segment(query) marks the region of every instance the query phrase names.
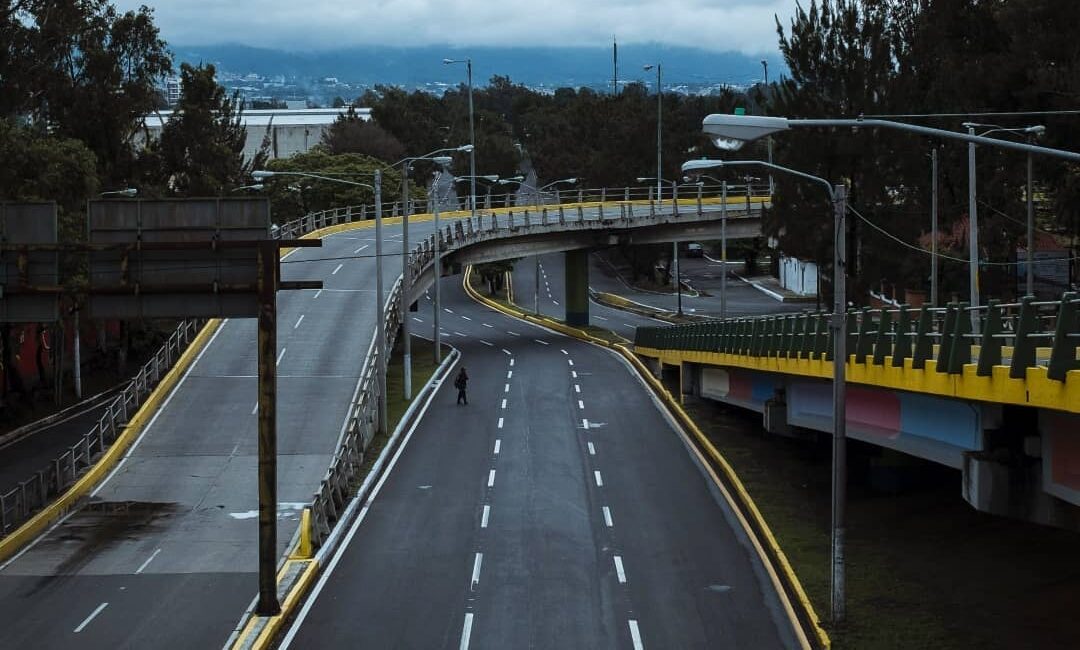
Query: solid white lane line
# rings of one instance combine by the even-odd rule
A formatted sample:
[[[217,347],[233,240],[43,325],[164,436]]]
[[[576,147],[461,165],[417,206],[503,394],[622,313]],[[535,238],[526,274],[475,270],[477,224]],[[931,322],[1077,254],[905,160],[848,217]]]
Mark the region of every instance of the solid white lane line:
[[[483,326],[489,328],[493,328],[494,326],[490,324],[486,323],[482,323]]]
[[[534,339],[534,341],[540,344],[545,346],[549,345],[549,343],[545,341],[538,339]]]
[[[280,365],[282,359],[285,354],[287,348],[283,347],[280,352],[277,359],[276,364],[276,365]]]
[[[323,290],[321,289],[319,289],[314,296],[313,299],[316,299],[322,294]]]
[[[584,409],[584,405],[582,400],[579,399],[578,402],[579,409]]]
[[[301,314],[300,316],[294,325],[294,329],[297,329],[305,318],[305,314]]]
[[[613,527],[613,522],[610,510],[608,506],[603,506],[602,510],[603,512],[605,523],[607,527]]]
[[[339,263],[332,273],[332,275],[336,275],[343,267],[343,263]]]
[[[508,383],[504,385],[504,392],[508,393],[510,389],[510,384]]]
[[[504,418],[500,417],[497,424],[497,428],[502,429],[503,427],[504,422]]]
[[[616,570],[619,583],[624,584],[626,583],[626,577],[622,560],[620,556],[616,555],[614,557],[614,563]]]
[[[138,567],[134,573],[136,575],[141,574],[156,556],[161,552],[161,548],[157,548],[150,556],[147,560],[146,560]]]
[[[465,320],[471,322],[472,320],[470,317],[462,315],[461,317]]]
[[[361,246],[354,250],[354,254],[357,254],[370,246],[366,244]]]
[[[494,347],[494,344],[489,342],[485,340],[480,340],[480,343],[490,347]]]
[[[575,392],[579,394],[581,393],[581,389],[579,384],[574,384]]]
[[[569,354],[567,350],[563,349],[560,349],[561,353],[565,354],[563,355],[567,355]]]
[[[484,505],[482,515],[481,524],[481,528],[487,528],[489,520],[490,510],[490,505]]]
[[[501,350],[507,355],[513,356],[512,355],[512,353],[504,348]],[[511,365],[513,361],[514,360],[511,360]]]
[[[501,403],[501,409],[506,409],[507,405],[507,400],[504,398]]]
[[[603,483],[601,474],[599,470],[594,470],[594,479],[597,487],[603,487]]]
[[[590,455],[596,455],[595,447],[594,446],[593,441],[592,443],[591,441],[587,443],[588,449]]]
[[[511,358],[509,364],[510,367],[513,367],[515,364],[515,362],[513,358]]]
[[[631,619],[628,621],[634,650],[644,650],[641,634],[636,620]]]
[[[459,650],[468,650],[470,642],[471,632],[474,614],[470,612],[465,614],[462,634],[460,643]]]
[[[501,449],[501,439],[497,439],[495,440],[494,449],[494,454],[497,455],[500,453]]]
[[[508,371],[507,374],[507,378],[508,380],[512,378],[513,372],[514,371]]]
[[[103,602],[85,619],[74,629],[74,633],[79,633],[103,610],[108,606],[108,602]]]

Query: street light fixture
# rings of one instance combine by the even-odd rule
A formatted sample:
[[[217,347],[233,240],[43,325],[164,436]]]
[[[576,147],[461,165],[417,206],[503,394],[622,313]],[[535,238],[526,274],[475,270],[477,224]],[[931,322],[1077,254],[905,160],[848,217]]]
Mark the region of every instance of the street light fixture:
[[[709,134],[718,148],[728,151],[737,150],[747,143],[792,128],[839,127],[866,128],[886,128],[914,133],[934,138],[963,141],[972,145],[979,144],[1032,154],[1044,155],[1074,162],[1080,162],[1080,153],[976,135],[969,129],[968,133],[963,133],[893,121],[877,119],[791,119],[774,116],[756,116],[712,114],[703,119],[703,131]],[[972,239],[969,263],[970,303],[972,308],[973,331],[977,331],[977,313],[974,308],[979,307],[977,239]],[[974,193],[973,149],[969,149],[969,168],[970,192]],[[974,218],[969,227],[971,239],[977,237]]]
[[[99,196],[101,197],[112,196],[118,196],[126,198],[134,198],[138,193],[137,188],[124,188],[126,189],[111,191],[101,192]]]
[[[246,190],[258,191],[262,191],[265,186],[261,183],[254,184],[246,185],[234,188],[229,191],[236,192]]]
[[[466,64],[467,72],[468,97],[469,105],[469,121],[470,143],[470,175],[472,178],[470,199],[471,217],[475,219],[476,184],[475,182],[476,172],[475,149],[474,114],[473,95],[472,72],[472,63],[471,58],[459,59],[443,58],[444,65],[448,65],[462,63]]]
[[[257,182],[278,177],[299,177],[354,186],[362,187],[373,190],[375,207],[376,247],[375,261],[376,269],[376,317],[377,377],[379,385],[379,430],[384,433],[388,432],[387,381],[387,349],[386,342],[383,289],[382,216],[382,202],[381,198],[382,170],[376,169],[373,173],[373,185],[344,179],[330,177],[319,174],[305,172],[258,170],[252,172],[252,176]]]
[[[793,175],[820,184],[827,190],[834,211],[834,261],[833,270],[834,304],[830,327],[833,344],[833,414],[831,554],[832,620],[840,623],[845,617],[844,554],[846,492],[846,396],[845,365],[847,360],[845,324],[846,314],[846,285],[847,279],[845,229],[847,189],[843,184],[832,185],[825,179],[785,167],[762,161],[743,160],[739,161],[691,160],[682,165],[683,173],[728,166],[756,166]]]

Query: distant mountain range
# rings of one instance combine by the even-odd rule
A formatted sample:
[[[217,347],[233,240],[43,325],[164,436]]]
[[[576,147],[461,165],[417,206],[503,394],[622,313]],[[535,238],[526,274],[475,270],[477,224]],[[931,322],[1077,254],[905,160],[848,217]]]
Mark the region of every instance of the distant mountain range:
[[[456,84],[464,79],[464,67],[442,65],[443,58],[473,57],[474,83],[484,85],[492,75],[508,76],[515,82],[533,86],[609,86],[613,75],[612,48],[594,47],[569,48],[563,47],[474,47],[463,49],[447,45],[404,48],[378,46],[356,47],[314,52],[294,52],[237,45],[191,46],[173,46],[177,62],[212,63],[220,69],[239,74],[278,75],[301,78],[335,77],[346,84],[392,84],[408,86],[443,83]],[[638,44],[618,46],[620,82],[644,81],[652,84],[656,73],[643,71],[642,65],[659,61],[663,64],[663,81],[665,88],[680,84],[705,85],[722,84],[747,85],[760,81],[763,73],[762,58],[768,60],[770,79],[776,78],[784,66],[778,53],[761,56],[750,56],[735,52],[714,52],[696,48]]]

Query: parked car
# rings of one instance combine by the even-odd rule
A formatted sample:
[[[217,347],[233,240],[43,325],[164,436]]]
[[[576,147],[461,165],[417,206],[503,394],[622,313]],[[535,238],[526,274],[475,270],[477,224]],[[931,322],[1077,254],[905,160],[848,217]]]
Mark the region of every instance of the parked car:
[[[704,256],[704,248],[700,243],[692,242],[687,245],[686,252],[686,257],[691,258],[700,258]]]

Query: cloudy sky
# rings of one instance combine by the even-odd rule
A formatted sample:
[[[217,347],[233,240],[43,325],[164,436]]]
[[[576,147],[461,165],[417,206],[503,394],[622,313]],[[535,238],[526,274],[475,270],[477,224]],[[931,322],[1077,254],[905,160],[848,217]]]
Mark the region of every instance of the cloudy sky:
[[[776,52],[777,43],[773,15],[778,14],[786,26],[796,0],[498,0],[191,0],[113,0],[122,11],[146,4],[155,10],[156,21],[168,43],[183,45],[230,43],[294,50],[316,50],[363,44],[398,45],[583,45],[608,46],[614,34],[621,43],[654,42],[752,54]]]

